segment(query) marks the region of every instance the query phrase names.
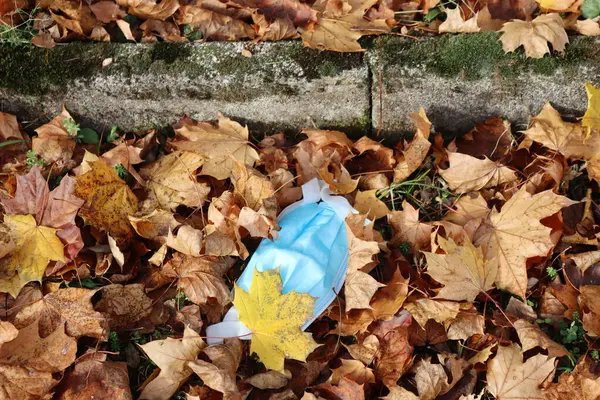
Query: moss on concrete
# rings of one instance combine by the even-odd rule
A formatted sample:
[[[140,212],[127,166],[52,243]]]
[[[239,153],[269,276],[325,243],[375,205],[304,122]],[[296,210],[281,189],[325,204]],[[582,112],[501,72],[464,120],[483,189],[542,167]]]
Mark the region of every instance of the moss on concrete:
[[[553,53],[541,59],[526,58],[521,48],[510,54],[505,54],[497,32],[486,32],[477,34],[449,34],[437,37],[425,37],[418,40],[394,37],[390,36],[378,38],[372,46],[370,57],[373,67],[378,68],[378,63],[382,62],[382,67],[388,69],[397,67],[405,69],[416,68],[443,77],[457,76],[469,80],[497,75],[505,80],[524,73],[531,73],[550,76],[560,69],[563,73],[573,72],[584,63],[597,70],[600,76],[600,53],[595,39],[590,37],[570,37],[571,44],[567,46],[564,54]]]

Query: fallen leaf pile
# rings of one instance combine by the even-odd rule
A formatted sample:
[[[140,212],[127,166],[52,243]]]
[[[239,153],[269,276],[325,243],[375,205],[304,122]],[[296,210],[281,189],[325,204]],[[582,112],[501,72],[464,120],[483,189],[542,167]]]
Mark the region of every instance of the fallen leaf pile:
[[[268,41],[300,38],[307,47],[344,52],[363,51],[358,41],[362,36],[396,33],[410,37],[440,33],[495,31],[502,32],[501,41],[506,52],[511,52],[522,46],[527,57],[541,58],[552,49],[562,53],[568,41],[566,29],[587,36],[600,36],[600,0],[461,0],[457,2],[438,0],[188,0],[92,0],[84,2],[77,0],[12,0],[3,2],[0,8],[0,43],[21,44],[32,42],[36,46],[51,48],[58,43],[74,40],[156,42],[232,41],[237,40]],[[251,51],[245,48],[244,55],[251,55]],[[216,135],[229,135],[223,132]]]
[[[450,142],[435,130],[422,109],[413,115],[415,136],[389,147],[369,136],[353,141],[342,132],[307,129],[295,140],[280,133],[255,142],[247,128],[221,114],[215,122],[198,122],[185,117],[173,125],[172,132],[100,133],[79,126],[66,110],[33,132],[25,131],[13,115],[0,113],[0,398],[13,399],[244,399],[520,399],[595,399],[600,397],[600,188],[600,134],[598,89],[588,83],[589,108],[580,122],[566,122],[548,102],[523,132],[512,132],[510,122],[494,117]],[[248,292],[235,284],[260,241],[278,237],[278,213],[302,197],[301,185],[318,176],[360,213],[347,216],[348,266],[344,287],[329,307],[303,332],[301,327],[312,314],[314,299],[305,293],[283,293],[279,269],[255,274]],[[222,344],[207,345],[206,326],[220,322],[234,304],[252,337],[227,338]],[[353,11],[339,4],[321,4],[314,22],[338,18],[348,24],[359,24]],[[144,17],[179,12],[171,2],[153,3],[128,2],[129,13]],[[300,22],[310,10],[285,3],[288,8],[277,17]],[[514,35],[513,39],[539,49],[535,37]],[[517,30],[538,29],[537,22],[523,22]],[[553,28],[539,28],[550,36]]]

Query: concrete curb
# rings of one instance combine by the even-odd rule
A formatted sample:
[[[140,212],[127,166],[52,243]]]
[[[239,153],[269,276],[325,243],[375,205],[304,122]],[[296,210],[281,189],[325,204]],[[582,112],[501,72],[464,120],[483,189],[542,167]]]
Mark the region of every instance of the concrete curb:
[[[448,35],[417,40],[388,36],[364,42],[365,53],[340,54],[303,48],[301,42],[172,44],[71,43],[52,49],[0,47],[0,105],[3,111],[14,113],[36,125],[46,121],[40,118],[57,112],[63,103],[75,117],[84,117],[84,125],[101,129],[117,124],[123,131],[167,127],[184,114],[199,120],[215,119],[217,111],[249,125],[255,135],[282,130],[294,134],[304,127],[342,130],[355,137],[380,130],[386,136],[396,138],[414,131],[407,115],[423,106],[438,130],[450,134],[467,132],[476,122],[499,115],[512,120],[519,128],[549,100],[561,111],[572,117],[581,116],[587,107],[583,82],[600,82],[600,55],[598,42],[591,38],[572,38],[565,54],[537,60],[526,60],[520,53],[504,55],[496,33],[464,35]],[[243,49],[251,50],[252,57],[242,55]]]

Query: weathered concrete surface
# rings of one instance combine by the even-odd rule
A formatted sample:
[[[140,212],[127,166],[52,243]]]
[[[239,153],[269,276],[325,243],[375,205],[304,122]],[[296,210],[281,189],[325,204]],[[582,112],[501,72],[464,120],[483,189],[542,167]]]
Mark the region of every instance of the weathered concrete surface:
[[[386,135],[415,131],[408,114],[423,107],[436,128],[447,134],[453,135],[467,132],[478,122],[494,116],[501,116],[512,121],[515,130],[526,128],[530,116],[536,115],[548,99],[565,116],[573,118],[582,116],[588,106],[584,85],[586,81],[600,82],[600,42],[593,38],[572,37],[564,55],[547,56],[540,60],[525,59],[521,50],[513,54],[505,54],[495,32],[465,35],[448,35],[418,40],[394,37],[380,37],[372,46],[367,55],[372,75],[372,118],[374,129],[378,129],[381,121],[381,131]]]
[[[304,127],[320,127],[346,130],[357,135],[370,131],[369,71],[362,54],[322,53],[303,48],[300,41],[290,42],[264,43],[252,47],[252,57],[244,57],[241,52],[250,43],[165,44],[146,45],[142,44],[74,43],[60,46],[50,51],[35,48],[19,49],[0,48],[0,105],[4,111],[15,113],[26,119],[34,119],[48,112],[56,112],[63,103],[73,115],[87,118],[89,125],[99,128],[117,124],[123,131],[168,126],[185,114],[199,120],[216,119],[217,111],[248,124],[256,134],[277,130],[297,132]],[[109,66],[102,66],[105,59],[113,59]]]

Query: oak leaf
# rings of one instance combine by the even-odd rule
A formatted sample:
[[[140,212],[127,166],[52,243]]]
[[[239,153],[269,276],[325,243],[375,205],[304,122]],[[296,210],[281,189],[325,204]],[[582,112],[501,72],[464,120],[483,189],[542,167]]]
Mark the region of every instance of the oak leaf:
[[[448,169],[444,170],[440,170],[440,174],[452,190],[459,194],[496,186],[517,180],[517,176],[515,172],[507,167],[492,161],[486,158],[482,160],[468,155],[460,153],[448,152],[450,165]]]
[[[550,53],[548,42],[552,44],[554,50],[561,53],[564,51],[565,47],[569,40],[564,28],[562,19],[558,13],[550,13],[548,14],[541,14],[530,22],[514,20],[504,24],[501,30],[503,33],[500,39],[502,41],[504,52],[512,52],[522,45],[524,47],[526,56],[534,58],[542,58],[546,53]]]
[[[312,315],[315,300],[308,294],[301,294],[293,291],[286,294],[281,294],[282,283],[278,267],[261,273],[255,269],[249,292],[245,291],[236,285],[233,303],[239,311],[239,320],[243,323],[252,331],[252,335],[250,351],[256,353],[266,368],[282,372],[284,365],[284,358],[291,358],[303,361],[317,346],[310,333],[302,332],[301,327]]]
[[[436,298],[458,301],[474,301],[478,294],[492,289],[498,272],[498,262],[496,258],[489,260],[485,260],[481,248],[475,247],[467,237],[464,243],[458,245],[451,239],[447,240],[438,235],[437,242],[446,254],[425,253],[427,261],[427,272],[432,278],[445,285],[437,294]]]
[[[529,358],[524,364],[522,358],[522,350],[518,345],[513,343],[509,346],[499,346],[496,356],[488,362],[487,376],[488,390],[497,400],[524,399],[542,399],[545,397],[539,387],[554,371],[554,359],[540,354]]]
[[[246,165],[253,166],[259,155],[250,144],[248,140],[248,129],[218,113],[218,124],[214,125],[207,122],[202,122],[195,124],[186,124],[176,130],[177,135],[183,139],[170,142],[174,147],[181,150],[194,152],[206,158],[200,174],[213,176],[217,179],[225,179],[230,177],[234,166],[234,159]]]
[[[39,333],[42,338],[47,337],[58,328],[64,329],[68,335],[76,338],[87,336],[103,340],[108,339],[108,327],[107,322],[103,315],[94,310],[91,300],[96,291],[82,288],[65,288],[48,294],[38,301],[23,308],[16,315],[14,321],[15,326],[20,329],[34,323],[39,323]]]
[[[178,206],[183,205],[190,207],[201,207],[210,190],[209,186],[204,183],[197,183],[195,177],[195,171],[204,164],[204,157],[191,152],[183,151],[172,153],[162,157],[148,166],[141,169],[140,174],[147,182],[148,198],[143,205],[143,209],[152,210],[158,207],[168,210],[175,210]]]
[[[4,219],[4,226],[9,230],[15,249],[0,260],[0,291],[9,293],[15,298],[23,286],[32,281],[41,281],[49,261],[59,261],[66,262],[63,244],[56,234],[57,229],[37,225],[33,215],[15,215],[5,214]]]
[[[509,199],[499,211],[493,210],[485,222],[480,226],[475,235],[475,245],[482,248],[486,259],[498,258],[498,274],[496,280],[497,286],[525,298],[527,283],[527,277],[526,262],[528,258],[547,255],[554,245],[550,235],[551,229],[541,224],[540,220],[556,213],[564,207],[574,204],[572,200],[555,194],[549,190],[531,196],[524,186]]]
[[[206,347],[203,351],[209,358],[211,362],[200,360],[193,361],[188,364],[189,368],[205,382],[205,384],[214,390],[223,393],[225,397],[229,396],[238,392],[236,381],[236,372],[239,366],[242,356],[243,347],[241,341],[236,338],[228,339],[225,343]]]
[[[202,350],[206,345],[198,334],[191,329],[186,327],[184,331],[183,338],[176,339],[172,338],[168,338],[164,340],[155,340],[140,346],[148,356],[160,369],[160,373],[146,385],[140,395],[140,399],[153,400],[169,399],[179,388],[193,373],[190,364],[194,362]]]
[[[177,285],[193,303],[201,305],[207,303],[210,297],[216,299],[218,303],[224,306],[231,302],[231,292],[221,276],[232,266],[234,260],[229,257],[217,257],[211,256],[193,257],[176,253],[173,258],[164,266],[173,270],[178,278]]]
[[[91,170],[77,177],[73,195],[86,200],[79,212],[84,221],[98,229],[106,231],[119,243],[127,242],[133,235],[133,230],[128,220],[128,216],[136,213],[138,206],[138,200],[126,183],[118,176],[114,169],[109,166],[104,161],[100,160],[91,163]]]

